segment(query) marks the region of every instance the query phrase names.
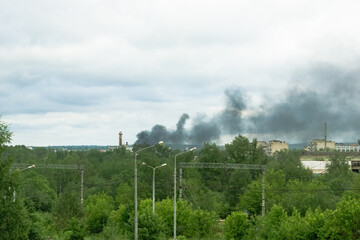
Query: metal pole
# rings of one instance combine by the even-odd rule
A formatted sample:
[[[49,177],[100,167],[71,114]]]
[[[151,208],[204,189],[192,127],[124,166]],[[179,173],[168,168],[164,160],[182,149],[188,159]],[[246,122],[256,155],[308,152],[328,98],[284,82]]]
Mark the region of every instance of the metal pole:
[[[176,240],[176,166],[177,162],[176,160],[177,156],[183,154],[196,150],[196,147],[189,149],[188,151],[176,154],[174,160],[174,228],[173,232],[174,230],[173,236],[174,234],[174,240]]]
[[[138,215],[137,210],[138,212],[137,201],[137,154],[138,154],[136,151],[135,156],[135,160],[134,173],[135,177],[134,181],[134,185],[135,197],[134,195],[135,201],[135,231],[135,240],[138,240]]]
[[[83,205],[83,198],[84,184],[84,169],[81,169],[81,205]]]
[[[155,168],[153,168],[153,201],[152,206],[153,210],[153,214],[155,214]]]
[[[152,197],[153,199],[152,207],[153,209],[153,214],[155,214],[155,171],[156,169],[167,165],[166,163],[163,164],[159,166],[155,167],[153,167],[149,165],[144,162],[142,164],[152,169],[153,169],[153,185],[152,189],[153,193]]]
[[[182,196],[182,168],[180,168],[179,171],[179,197],[181,200]]]
[[[174,221],[173,232],[174,240],[176,240],[176,158],[178,154],[176,156],[175,154],[174,167]]]
[[[266,216],[265,215],[265,169],[262,169],[262,217]]]
[[[135,228],[134,232],[135,240],[138,240],[138,215],[137,194],[137,155],[142,151],[156,146],[157,145],[153,145],[146,147],[135,152],[134,167],[134,196],[135,194],[134,198],[135,204],[134,202],[135,208]],[[161,141],[157,144],[162,145],[163,145],[163,142]]]

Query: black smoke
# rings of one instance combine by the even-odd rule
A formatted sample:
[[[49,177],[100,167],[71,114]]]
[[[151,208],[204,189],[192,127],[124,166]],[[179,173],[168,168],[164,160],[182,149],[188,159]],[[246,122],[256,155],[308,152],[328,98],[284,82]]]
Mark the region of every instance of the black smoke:
[[[315,138],[324,138],[324,123],[327,122],[327,131],[328,139],[346,139],[350,141],[354,141],[357,133],[360,137],[360,94],[360,78],[359,71],[348,71],[329,65],[322,64],[297,74],[293,79],[292,84],[298,86],[288,89],[279,101],[274,97],[272,102],[264,105],[256,115],[246,120],[251,124],[247,132],[255,134],[265,134],[270,135],[274,138],[292,139],[299,142],[309,141]]]
[[[164,141],[170,144],[202,144],[205,142],[211,142],[220,139],[221,135],[225,133],[235,134],[239,134],[241,129],[241,111],[246,108],[246,107],[242,93],[240,89],[234,89],[225,91],[226,99],[226,108],[220,113],[214,117],[209,119],[203,115],[196,116],[193,126],[189,130],[185,130],[184,126],[190,117],[187,113],[182,114],[177,124],[175,130],[170,130],[161,125],[156,125],[149,131],[145,130],[137,134],[137,140],[134,144],[155,144],[160,141]]]
[[[225,91],[226,103],[225,109],[211,118],[204,116],[196,118],[190,130],[185,130],[184,126],[190,116],[186,113],[181,116],[174,130],[168,130],[165,126],[156,125],[149,131],[143,131],[138,134],[136,144],[144,143],[153,144],[161,140],[171,143],[182,144],[186,143],[199,144],[218,140],[223,134],[248,134],[260,138],[266,135],[269,139],[279,139],[296,142],[306,142],[316,138],[324,138],[324,123],[327,122],[328,138],[333,140],[344,139],[355,142],[360,136],[360,71],[352,71],[326,64],[319,64],[311,68],[297,72],[288,83],[291,87],[284,91],[282,95],[273,96],[269,95],[263,103],[250,111],[251,115],[244,116],[244,112],[250,105],[243,92],[240,88],[233,88]]]

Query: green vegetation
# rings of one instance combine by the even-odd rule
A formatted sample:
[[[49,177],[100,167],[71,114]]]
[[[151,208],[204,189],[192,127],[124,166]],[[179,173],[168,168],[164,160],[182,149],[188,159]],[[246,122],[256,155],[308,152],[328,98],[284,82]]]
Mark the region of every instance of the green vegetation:
[[[183,169],[182,190],[183,198],[179,198],[177,204],[177,239],[320,239],[360,239],[360,176],[350,171],[343,155],[333,155],[326,173],[316,176],[302,166],[300,160],[301,152],[294,150],[280,152],[270,157],[264,154],[263,150],[256,148],[256,140],[251,141],[240,135],[222,149],[214,144],[205,144],[201,150],[182,155],[177,162],[234,163],[259,164],[268,166],[265,177],[266,215],[261,217],[262,179],[261,172],[257,170],[223,169]],[[29,149],[24,146],[7,146],[11,141],[11,134],[6,123],[0,121],[0,239],[34,239],[39,240],[52,239],[61,240],[134,239],[134,156],[132,151],[121,148],[106,152],[101,152],[96,149],[78,151],[44,148]],[[138,157],[139,231],[139,239],[173,239],[173,157],[180,151],[168,149],[165,145],[156,147],[142,152]],[[46,169],[39,168],[25,169],[12,169],[14,163],[29,164],[69,164],[84,165],[84,204],[80,202],[81,175],[79,170]],[[156,170],[156,215],[152,211],[152,170],[142,165],[141,161],[156,167],[167,162],[166,166]],[[138,149],[145,146],[134,146]]]

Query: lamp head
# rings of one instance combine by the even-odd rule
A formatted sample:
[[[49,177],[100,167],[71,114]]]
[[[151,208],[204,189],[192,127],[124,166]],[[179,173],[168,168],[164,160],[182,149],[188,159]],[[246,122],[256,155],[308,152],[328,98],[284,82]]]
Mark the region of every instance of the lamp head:
[[[165,163],[160,166],[166,166],[168,164]]]
[[[189,150],[190,151],[195,151],[196,149],[196,147],[194,147]]]
[[[163,141],[159,141],[158,144],[162,146],[164,143]]]

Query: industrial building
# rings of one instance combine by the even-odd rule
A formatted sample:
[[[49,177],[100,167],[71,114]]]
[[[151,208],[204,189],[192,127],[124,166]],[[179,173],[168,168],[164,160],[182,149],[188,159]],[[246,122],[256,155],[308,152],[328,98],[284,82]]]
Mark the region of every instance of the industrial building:
[[[284,141],[276,140],[272,140],[268,143],[265,141],[258,141],[257,143],[257,147],[262,148],[263,148],[266,154],[271,155],[272,155],[278,151],[285,150],[289,150],[289,144]]]
[[[330,159],[336,154],[339,154],[334,151],[330,151],[332,152],[306,152],[302,153],[300,159],[303,165],[311,170],[314,174],[318,174],[323,173],[326,171],[326,164],[330,163]],[[342,154],[345,155],[347,162],[348,160],[349,168],[354,172],[358,172],[359,174],[360,168],[360,154],[357,152],[344,152],[340,154]]]
[[[304,149],[307,151],[314,152],[318,151],[331,150],[335,150],[335,145],[336,147],[335,141],[329,141],[322,139],[315,139],[310,142],[310,144]]]

